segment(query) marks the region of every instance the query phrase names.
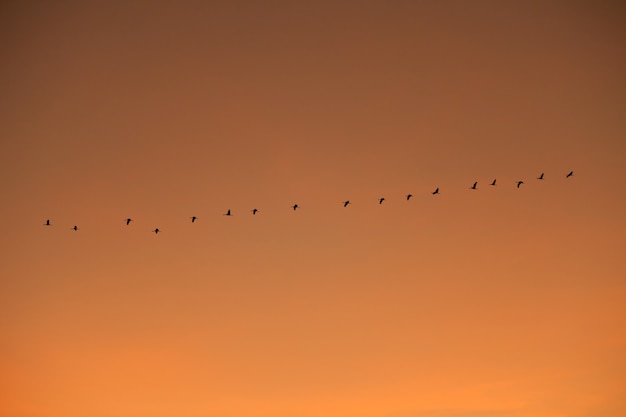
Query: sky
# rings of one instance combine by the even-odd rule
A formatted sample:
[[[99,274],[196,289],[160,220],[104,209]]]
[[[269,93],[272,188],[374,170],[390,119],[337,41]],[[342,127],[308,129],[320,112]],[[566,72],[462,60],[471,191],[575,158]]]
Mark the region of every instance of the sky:
[[[626,8],[618,1],[207,1],[3,1],[0,10],[0,417],[616,417],[626,415],[626,140]]]

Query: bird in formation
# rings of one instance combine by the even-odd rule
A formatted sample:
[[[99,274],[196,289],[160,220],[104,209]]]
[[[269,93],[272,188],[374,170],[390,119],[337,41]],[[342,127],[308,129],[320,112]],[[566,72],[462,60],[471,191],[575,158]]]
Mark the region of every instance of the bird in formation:
[[[407,196],[406,194],[406,200],[409,201],[413,196],[412,194],[408,194]]]
[[[231,211],[229,208],[226,213],[223,214],[226,216],[231,216]]]
[[[541,175],[536,179],[540,180],[543,180],[544,174],[545,173],[541,173]]]
[[[379,204],[382,204],[385,200],[384,196],[383,198],[379,198]]]
[[[494,179],[492,183],[489,185],[495,186],[496,184],[496,179]]]
[[[133,220],[131,218],[127,218],[126,221],[126,225],[130,225],[128,224]]]
[[[474,182],[472,186],[471,185],[470,189],[476,190],[477,184],[477,182]]]
[[[47,226],[51,226],[50,221],[51,220],[47,219],[45,224],[43,225]]]
[[[196,216],[191,216],[193,217],[190,217],[192,223],[194,223],[197,218]]]
[[[76,225],[72,228],[74,231],[78,231],[79,230],[77,226]]]
[[[153,231],[154,233],[158,235],[158,233],[161,231],[157,228],[156,227]]]
[[[439,194],[439,188],[436,188],[435,191],[432,192],[433,195],[435,195]]]
[[[343,203],[343,207],[347,207],[350,203],[351,204],[349,200],[348,200],[344,202]]]
[[[566,178],[568,178],[572,176],[573,176],[573,171],[570,171],[566,176]]]
[[[520,188],[521,185],[525,183],[522,181],[517,181],[517,188]]]
[[[295,211],[299,208],[298,204],[294,204],[294,205],[290,207]]]
[[[252,214],[255,215],[256,215],[256,214],[258,211],[259,210],[255,208],[251,210]]]

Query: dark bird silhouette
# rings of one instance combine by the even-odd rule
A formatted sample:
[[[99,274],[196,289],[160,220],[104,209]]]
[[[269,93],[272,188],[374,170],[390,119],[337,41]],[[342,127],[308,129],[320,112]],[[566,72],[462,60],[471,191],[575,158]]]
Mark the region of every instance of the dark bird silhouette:
[[[566,176],[566,178],[568,178],[572,176],[573,176],[573,171],[569,172]]]
[[[128,224],[133,220],[131,218],[127,218],[126,221],[126,225],[130,225]]]
[[[517,181],[517,188],[520,188],[521,185],[525,183],[522,181]]]
[[[472,186],[471,185],[470,189],[476,190],[477,184],[477,182],[474,182]]]
[[[294,205],[290,207],[295,211],[299,208],[298,204],[294,204]]]
[[[74,231],[78,231],[79,230],[77,226],[76,225],[72,228]]]
[[[343,207],[347,207],[350,203],[351,204],[349,200],[348,200],[344,202],[343,203]]]
[[[411,197],[412,199],[412,194],[408,194],[406,197],[407,202],[409,200],[410,200]]]
[[[196,216],[191,216],[193,217],[190,217],[192,223],[194,223],[197,218]]]
[[[435,195],[439,194],[439,188],[436,188],[435,191],[432,192],[433,195]]]
[[[153,231],[154,233],[158,235],[158,233],[161,231],[157,228],[156,227]]]
[[[226,213],[223,214],[226,216],[231,216],[231,211],[229,208]]]
[[[43,225],[47,226],[51,226],[50,221],[51,220],[47,219],[45,224]]]
[[[379,200],[379,204],[382,204],[385,200],[385,198],[380,198]]]
[[[541,173],[541,175],[536,179],[540,180],[543,180],[544,174],[545,173]]]
[[[256,214],[258,211],[259,210],[255,208],[251,210],[252,214],[255,215],[256,215]]]
[[[494,179],[492,183],[489,185],[495,186],[496,184],[496,179]]]

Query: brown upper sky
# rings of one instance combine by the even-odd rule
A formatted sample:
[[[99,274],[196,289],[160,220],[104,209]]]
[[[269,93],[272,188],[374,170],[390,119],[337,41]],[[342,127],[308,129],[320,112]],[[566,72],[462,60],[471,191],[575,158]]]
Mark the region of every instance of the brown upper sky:
[[[0,6],[0,417],[614,417],[626,415],[626,82],[626,9],[620,2],[598,1],[131,1],[3,1]]]

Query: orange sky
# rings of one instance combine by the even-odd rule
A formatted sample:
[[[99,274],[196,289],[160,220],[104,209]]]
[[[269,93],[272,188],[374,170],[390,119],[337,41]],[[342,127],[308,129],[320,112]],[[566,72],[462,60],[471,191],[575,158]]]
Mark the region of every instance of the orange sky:
[[[0,7],[0,252],[0,417],[614,417],[626,415],[626,167],[626,9],[616,1],[403,1],[331,2],[154,2],[1,2]]]

